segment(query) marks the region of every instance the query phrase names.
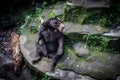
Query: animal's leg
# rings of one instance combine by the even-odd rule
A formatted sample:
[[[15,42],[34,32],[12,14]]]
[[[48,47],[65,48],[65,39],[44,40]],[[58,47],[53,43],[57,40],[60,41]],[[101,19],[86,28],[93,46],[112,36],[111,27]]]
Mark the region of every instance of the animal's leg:
[[[60,59],[61,55],[54,55],[51,60],[50,66],[50,70],[53,71],[55,67],[58,60]]]
[[[41,60],[41,58],[43,54],[41,49],[42,45],[41,47],[39,44],[37,44],[35,57],[34,58],[32,61],[33,65],[34,64]]]

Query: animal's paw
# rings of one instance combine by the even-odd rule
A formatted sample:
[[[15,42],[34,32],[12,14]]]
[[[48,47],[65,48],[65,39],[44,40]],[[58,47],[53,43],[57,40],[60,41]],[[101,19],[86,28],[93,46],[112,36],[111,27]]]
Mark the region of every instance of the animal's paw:
[[[41,59],[41,57],[36,57],[32,60],[32,64],[34,64],[38,63]]]
[[[50,71],[53,72],[54,70],[54,66],[51,62],[50,64]]]

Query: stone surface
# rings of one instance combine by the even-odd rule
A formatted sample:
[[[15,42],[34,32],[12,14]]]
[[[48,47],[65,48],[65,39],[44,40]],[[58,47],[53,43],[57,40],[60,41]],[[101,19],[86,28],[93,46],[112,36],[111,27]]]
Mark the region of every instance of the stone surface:
[[[54,8],[53,11],[57,17],[57,15],[60,15],[64,14],[64,6],[66,6],[66,4],[62,2],[61,3],[57,3]]]
[[[76,6],[82,6],[86,8],[109,8],[110,6],[110,1],[108,0],[67,0],[66,4],[67,2],[67,5]]]
[[[52,6],[48,6],[48,7],[44,9],[41,15],[43,17],[44,21],[48,20],[48,19],[53,17],[56,16],[64,14],[64,6],[67,5],[63,2],[61,2],[57,3],[57,4]]]
[[[118,75],[120,72],[120,54],[116,54],[109,52],[103,52],[98,49],[100,48],[94,47],[92,49],[86,45],[87,44],[83,42],[80,40],[76,41],[72,41],[75,43],[69,42],[71,46],[68,46],[68,44],[65,45],[65,52],[63,56],[58,62],[53,72],[50,72],[50,65],[49,65],[51,60],[45,57],[43,57],[41,61],[34,65],[31,62],[34,57],[35,53],[35,36],[36,38],[37,34],[32,34],[29,32],[29,28],[28,26],[20,37],[21,51],[22,49],[23,54],[28,62],[35,68],[41,72],[53,77],[56,78],[63,80],[91,80],[100,79],[102,80],[110,78],[111,79],[115,79],[116,75]],[[88,24],[84,24],[82,25],[79,23],[68,22],[64,22],[65,26],[64,33],[67,34],[65,35],[70,37],[74,36],[78,36],[76,35],[69,36],[69,34],[77,33],[82,35],[87,34],[91,35],[92,34],[102,34],[106,32],[112,32],[107,28],[105,28],[99,25]],[[63,11],[64,3],[59,3],[59,4],[52,6],[47,6],[49,7],[45,9],[39,17],[41,24],[44,20],[45,21],[52,17],[50,16],[60,15],[64,13]],[[39,26],[39,25],[38,23],[37,25],[35,20],[32,20],[29,26]],[[101,3],[102,5],[103,6],[102,2],[95,4],[95,3],[92,5],[90,6],[99,7],[97,6],[101,7]],[[88,0],[83,0],[83,2],[86,1],[92,3]],[[73,1],[77,1],[77,0],[73,0]],[[81,37],[80,35],[77,37]],[[78,0],[78,1],[82,1],[80,0]],[[62,4],[62,6],[60,5]],[[96,79],[93,79],[94,78]]]
[[[120,80],[120,76],[118,76],[116,80]]]
[[[101,34],[105,32],[109,31],[109,29],[102,27],[99,25],[85,24],[82,25],[78,23],[66,22],[64,22],[65,26],[66,26],[64,32],[67,33],[75,33],[75,32],[83,34]]]
[[[71,22],[64,22],[64,23],[66,27],[64,31],[66,33],[72,33],[77,32],[83,34],[101,34],[107,32],[111,31],[107,28],[100,26],[101,25],[86,24],[81,25],[78,21],[78,23],[73,22],[75,23]],[[36,26],[40,24],[54,16],[58,16],[64,14],[65,14],[64,11],[64,9],[63,8],[67,5],[63,2],[60,2],[55,5],[46,7],[43,11],[38,17],[39,20],[40,18],[40,21],[36,22],[38,21],[33,20],[30,24],[30,26]],[[86,16],[82,14],[84,13],[79,14],[83,17],[80,17],[80,19],[79,18],[77,19],[83,21],[81,18],[84,18]],[[74,17],[70,18],[72,19],[73,18],[74,20]]]
[[[61,58],[57,64],[56,68],[55,68],[54,72],[50,72],[49,66],[50,62],[50,59],[44,57],[40,62],[34,65],[31,62],[35,54],[35,40],[36,34],[30,34],[29,29],[25,29],[24,33],[20,36],[20,39],[21,49],[23,53],[23,54],[28,62],[34,67],[38,70],[49,75],[50,76],[64,80],[68,79],[72,80],[95,80],[91,78],[90,79],[84,76],[81,78],[80,79],[81,74],[85,74],[83,75],[94,77],[92,78],[103,79],[111,78],[115,79],[115,77],[119,72],[120,74],[120,58],[120,54],[112,54],[104,52],[100,52],[99,49],[96,48],[91,50],[91,49],[89,50],[91,54],[91,55],[85,58],[80,58],[76,56],[76,52],[75,51],[74,46],[71,48],[69,47],[65,48],[65,53],[62,58]],[[80,45],[78,47],[82,46],[83,48],[84,46],[85,45],[81,45],[77,43],[83,43],[84,42],[79,42],[72,45],[76,45],[76,44]],[[70,79],[70,75],[72,78]],[[85,51],[80,51],[83,52]]]
[[[24,64],[23,63],[25,62],[22,62],[23,56],[20,50],[20,46],[19,37],[15,32],[14,29],[10,29],[12,30],[1,31],[0,33],[0,80],[1,80],[1,78],[5,78],[3,79],[7,80],[5,79],[10,80],[32,80],[32,77],[29,71],[28,72],[28,68],[24,69],[24,70],[22,69]],[[20,73],[21,71],[21,75],[18,76],[14,73],[17,72]],[[15,70],[16,68],[16,71]]]
[[[112,29],[108,32],[103,34],[105,36],[116,37],[120,38],[120,26],[118,26],[114,29]]]
[[[96,80],[87,76],[83,76],[72,71],[62,70],[58,68],[56,68],[54,72],[50,72],[49,66],[50,62],[50,59],[43,57],[45,58],[41,58],[43,59],[38,63],[39,64],[33,65],[31,62],[34,57],[35,53],[35,46],[34,42],[35,36],[37,34],[32,35],[28,33],[30,32],[27,31],[24,31],[23,35],[20,36],[21,49],[23,53],[23,54],[29,63],[40,71],[47,74],[48,75],[53,77],[56,78],[63,80],[80,80],[78,79],[83,80]],[[60,63],[59,65],[61,65]]]
[[[55,76],[61,79],[62,80],[97,80],[92,78],[91,77],[85,76],[80,75],[74,72],[66,70],[61,70],[57,69],[54,73],[51,73],[47,72],[46,74],[51,76]]]
[[[77,43],[73,45],[74,50],[76,51],[76,55],[79,57],[85,57],[85,58],[89,56],[90,56],[90,52],[87,47],[88,46],[82,43]]]

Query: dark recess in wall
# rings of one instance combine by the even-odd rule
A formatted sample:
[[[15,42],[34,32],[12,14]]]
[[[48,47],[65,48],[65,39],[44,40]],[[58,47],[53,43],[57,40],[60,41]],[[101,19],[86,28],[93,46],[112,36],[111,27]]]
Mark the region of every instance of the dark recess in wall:
[[[16,24],[20,21],[15,21],[14,18],[15,15],[18,15],[24,12],[27,8],[31,8],[32,6],[33,11],[35,9],[36,5],[36,3],[40,3],[41,6],[43,4],[41,3],[48,2],[46,3],[50,4],[52,0],[0,0],[0,31],[5,30],[7,30],[17,26],[19,24]]]
[[[26,8],[26,6],[30,5],[32,1],[33,0],[0,0],[0,31],[7,30],[18,26],[19,25],[18,22],[20,21],[15,21],[14,18],[14,14],[18,12],[21,8]]]
[[[23,7],[31,3],[32,0],[0,0],[0,14],[11,14],[12,12],[17,10],[21,7]]]

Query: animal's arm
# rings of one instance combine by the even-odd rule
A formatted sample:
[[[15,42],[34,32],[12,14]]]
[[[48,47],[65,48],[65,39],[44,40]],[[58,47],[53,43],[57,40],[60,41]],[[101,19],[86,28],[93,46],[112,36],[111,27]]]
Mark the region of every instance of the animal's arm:
[[[38,33],[37,37],[35,41],[36,44],[39,44],[39,42],[42,38],[42,32],[44,31],[44,27],[42,25]]]
[[[62,34],[61,36],[58,40],[58,44],[59,46],[57,51],[57,55],[62,55],[64,50],[64,45],[63,47],[64,43],[64,38]]]
[[[52,72],[54,68],[56,63],[62,55],[64,50],[63,51],[64,46],[63,48],[64,40],[64,39],[63,35],[59,37],[61,38],[58,39],[58,41],[59,46],[57,52],[52,58],[52,60],[50,64],[50,69]]]

